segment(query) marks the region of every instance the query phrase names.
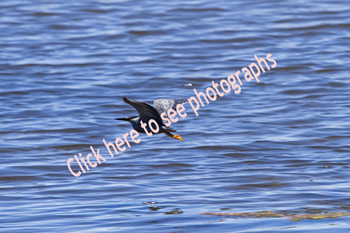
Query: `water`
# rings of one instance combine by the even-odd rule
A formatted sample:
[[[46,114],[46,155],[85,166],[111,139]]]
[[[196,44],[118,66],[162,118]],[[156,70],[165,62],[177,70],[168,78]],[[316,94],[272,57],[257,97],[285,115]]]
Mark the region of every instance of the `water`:
[[[292,222],[285,218],[230,218],[202,215],[206,212],[231,213],[267,210],[287,214],[300,214],[349,211],[350,173],[349,145],[350,83],[348,78],[350,29],[349,4],[345,1],[282,1],[193,1],[117,1],[107,0],[69,1],[54,1],[2,0],[0,5],[1,145],[0,168],[1,206],[0,219],[2,232],[262,232],[347,232],[350,217]],[[131,147],[111,159],[102,141],[112,142],[131,130],[131,125],[113,118],[135,115],[136,111],[120,99],[125,96],[152,104],[155,99],[167,97],[188,98],[194,95],[193,89],[201,91],[255,61],[254,56],[265,57],[269,52],[277,62],[277,67],[260,74],[260,83],[243,81],[240,94],[229,93],[199,110],[197,118],[187,103],[186,110],[188,116],[173,125],[183,138],[184,142],[162,135],[149,136],[141,135],[139,144],[131,143]],[[107,161],[76,178],[67,169],[67,160],[80,153],[86,157],[92,145]]]

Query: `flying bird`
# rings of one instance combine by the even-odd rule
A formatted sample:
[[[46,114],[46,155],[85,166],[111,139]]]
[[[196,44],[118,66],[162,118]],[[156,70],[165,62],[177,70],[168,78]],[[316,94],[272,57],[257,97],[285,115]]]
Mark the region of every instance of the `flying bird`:
[[[142,124],[148,123],[152,119],[158,124],[159,128],[158,134],[163,133],[173,138],[183,141],[182,137],[179,135],[174,135],[170,132],[176,132],[176,130],[169,126],[166,126],[161,116],[164,112],[166,117],[169,109],[174,109],[175,111],[178,104],[183,104],[188,102],[187,99],[159,99],[154,101],[154,107],[146,103],[137,101],[131,100],[126,97],[122,97],[123,101],[136,109],[139,115],[140,116],[134,116],[123,118],[117,118],[114,120],[121,120],[130,122],[132,126],[137,132],[142,133],[146,133],[145,130],[146,128],[147,132],[152,132],[149,127],[149,125],[142,127]]]

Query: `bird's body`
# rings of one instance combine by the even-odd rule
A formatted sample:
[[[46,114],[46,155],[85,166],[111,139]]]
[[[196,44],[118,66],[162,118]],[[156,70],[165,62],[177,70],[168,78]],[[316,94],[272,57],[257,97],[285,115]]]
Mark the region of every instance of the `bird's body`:
[[[163,133],[169,136],[183,141],[182,137],[179,135],[174,135],[169,132],[176,132],[176,130],[171,127],[166,125],[163,121],[161,114],[165,113],[164,116],[167,116],[167,111],[170,109],[176,109],[177,104],[182,104],[188,101],[184,99],[163,99],[155,100],[154,102],[155,108],[145,103],[131,100],[123,96],[123,101],[129,104],[135,108],[139,114],[139,116],[135,116],[123,118],[116,118],[116,120],[122,120],[130,122],[132,126],[137,132],[141,133],[145,133],[150,136],[148,132],[152,132],[156,134]],[[157,124],[159,128],[158,132],[153,132],[155,131],[150,128],[154,128],[148,123],[152,120]]]
[[[123,120],[125,119],[130,122],[132,126],[137,132],[142,133],[146,133],[144,128],[141,127],[141,118],[138,116],[134,116],[132,117],[122,118],[118,118],[118,120]],[[176,132],[177,131],[172,128],[173,127],[169,127],[165,126],[162,122],[162,124],[158,133],[172,132]],[[149,128],[150,127],[146,128],[148,132],[151,132],[151,130],[148,130]]]

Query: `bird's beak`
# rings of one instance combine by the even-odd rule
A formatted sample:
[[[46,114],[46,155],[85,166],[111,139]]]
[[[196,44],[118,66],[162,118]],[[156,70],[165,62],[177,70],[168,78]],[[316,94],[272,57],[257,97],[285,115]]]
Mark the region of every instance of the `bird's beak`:
[[[180,135],[174,135],[169,132],[164,132],[165,134],[171,137],[179,140],[184,141]]]
[[[180,135],[172,135],[172,137],[179,140],[184,141]]]
[[[115,118],[115,120],[119,120],[128,121],[131,119],[129,118]]]

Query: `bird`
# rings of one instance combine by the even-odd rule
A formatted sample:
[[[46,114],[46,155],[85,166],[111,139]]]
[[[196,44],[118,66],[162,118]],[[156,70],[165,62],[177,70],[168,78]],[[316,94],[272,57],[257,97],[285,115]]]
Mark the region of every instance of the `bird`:
[[[142,133],[146,133],[144,129],[141,126],[141,121],[148,124],[149,120],[154,119],[159,126],[159,130],[157,134],[162,133],[166,134],[166,135],[179,140],[184,141],[180,135],[174,135],[170,132],[176,132],[176,130],[169,126],[165,125],[160,115],[165,112],[165,116],[167,116],[168,109],[172,109],[176,110],[176,106],[179,104],[183,104],[188,102],[187,99],[159,99],[154,101],[154,107],[146,103],[133,100],[126,98],[128,97],[123,97],[122,100],[136,109],[139,115],[140,116],[134,116],[122,118],[115,118],[115,120],[120,120],[130,122],[132,126],[137,132]],[[147,124],[146,128],[148,132],[152,132]]]

